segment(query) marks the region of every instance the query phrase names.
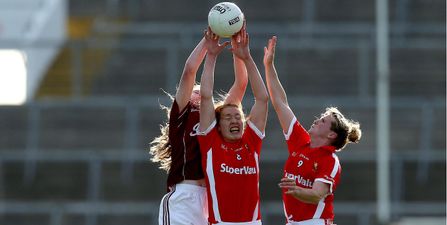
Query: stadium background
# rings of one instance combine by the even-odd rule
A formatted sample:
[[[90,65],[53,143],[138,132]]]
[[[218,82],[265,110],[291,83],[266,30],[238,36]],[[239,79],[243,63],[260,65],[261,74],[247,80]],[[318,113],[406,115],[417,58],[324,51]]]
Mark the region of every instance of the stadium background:
[[[158,104],[170,104],[163,90],[173,93],[185,60],[201,37],[209,8],[219,1],[103,0],[72,0],[67,2],[50,0],[3,0],[0,9],[0,22],[7,27],[5,15],[16,15],[19,11],[46,13],[48,2],[61,2],[66,12],[66,33],[63,41],[44,38],[27,45],[18,39],[0,37],[1,49],[29,47],[39,49],[57,49],[25,105],[0,105],[0,224],[11,225],[70,225],[119,225],[156,224],[159,201],[165,191],[166,174],[149,161],[148,144],[159,133],[159,124],[167,119]],[[337,106],[349,117],[362,122],[363,138],[359,144],[350,146],[339,155],[343,168],[343,176],[335,196],[336,223],[342,225],[377,225],[376,186],[377,125],[376,104],[377,71],[376,67],[375,0],[316,0],[248,1],[238,0],[238,4],[245,14],[251,39],[251,51],[262,74],[262,49],[269,37],[278,35],[278,44],[276,65],[294,111],[306,128],[326,106]],[[446,113],[445,109],[446,79],[446,2],[442,0],[389,0],[390,56],[390,176],[391,224],[445,224],[446,210]],[[261,160],[261,208],[265,225],[284,224],[280,190],[277,186],[287,154],[282,134],[274,111],[271,106]],[[219,57],[216,70],[216,87],[226,91],[233,81],[231,54],[227,53]],[[247,92],[245,106],[251,105],[252,94]],[[9,25],[20,22],[9,19]]]

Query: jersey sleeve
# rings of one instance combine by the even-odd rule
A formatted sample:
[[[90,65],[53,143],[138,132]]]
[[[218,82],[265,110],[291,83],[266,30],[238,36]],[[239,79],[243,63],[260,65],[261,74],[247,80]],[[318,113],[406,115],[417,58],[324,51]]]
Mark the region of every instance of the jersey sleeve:
[[[178,127],[180,123],[185,120],[185,116],[186,118],[189,110],[190,110],[191,106],[190,102],[188,102],[186,106],[180,111],[177,101],[174,99],[172,106],[170,111],[169,120],[170,127]]]
[[[202,132],[198,132],[198,135],[197,135],[200,147],[200,151],[203,153],[205,153],[212,147],[213,143],[219,135],[217,130],[216,127],[216,121],[214,120],[211,124],[206,130]]]
[[[264,139],[265,135],[266,134],[262,132],[249,120],[247,120],[247,127],[244,132],[244,138],[246,138],[250,144],[255,149],[256,153],[260,154],[261,149],[262,145],[262,140]]]
[[[331,154],[331,155],[323,158],[314,165],[316,167],[320,167],[316,170],[318,171],[316,176],[315,181],[319,181],[330,185],[330,192],[332,193],[336,186],[337,186],[341,172],[341,167],[338,158],[335,154]]]
[[[188,106],[183,109],[181,113],[179,110],[179,106],[175,99],[174,101],[171,108],[169,116],[169,139],[172,140],[176,140],[180,138],[183,132],[181,132],[182,127],[181,126],[183,122],[187,119],[187,116]],[[171,145],[177,145],[177,142],[174,141],[170,141]],[[178,149],[174,147],[173,149]]]
[[[310,137],[308,133],[302,126],[296,118],[297,117],[294,117],[291,122],[287,131],[284,135],[287,143],[289,152],[290,152],[297,147],[300,147],[305,145],[309,143],[310,141]]]

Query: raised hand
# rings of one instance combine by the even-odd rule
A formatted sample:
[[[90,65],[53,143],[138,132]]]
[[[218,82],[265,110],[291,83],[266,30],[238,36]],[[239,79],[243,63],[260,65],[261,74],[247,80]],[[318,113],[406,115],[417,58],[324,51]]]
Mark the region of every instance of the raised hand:
[[[270,38],[266,47],[264,47],[264,57],[263,59],[264,65],[268,65],[273,64],[274,60],[276,45],[277,41],[277,37],[275,36],[274,35],[271,39]]]
[[[204,32],[205,41],[205,45],[207,49],[208,53],[206,54],[211,55],[218,55],[231,43],[227,41],[222,43],[219,43],[220,39],[218,35],[214,34],[211,30],[209,26]]]
[[[246,24],[244,21],[244,24],[239,32],[232,36],[231,41],[232,48],[230,49],[235,56],[243,60],[249,59],[250,57],[249,40],[249,36],[246,30]]]

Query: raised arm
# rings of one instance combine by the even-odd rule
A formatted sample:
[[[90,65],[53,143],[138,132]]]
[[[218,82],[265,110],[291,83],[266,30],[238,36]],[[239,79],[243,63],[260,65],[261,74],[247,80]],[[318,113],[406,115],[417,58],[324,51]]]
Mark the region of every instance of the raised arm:
[[[214,105],[213,100],[214,76],[215,65],[216,63],[217,57],[222,51],[230,42],[225,42],[219,45],[219,37],[213,33],[209,27],[205,33],[205,45],[208,51],[205,60],[201,81],[200,93],[201,97],[200,116],[200,123],[199,130],[203,132],[208,128],[215,119]]]
[[[175,98],[179,106],[180,111],[185,107],[190,99],[191,94],[195,83],[197,71],[205,56],[206,52],[205,42],[205,38],[202,39],[191,53],[185,63],[182,75],[175,96]]]
[[[235,80],[232,86],[229,91],[224,103],[241,104],[243,97],[245,93],[248,82],[248,78],[247,71],[244,61],[243,61],[239,58],[237,56],[233,55],[234,68],[235,76]]]
[[[248,76],[253,93],[255,98],[255,102],[251,110],[249,115],[249,119],[261,132],[265,131],[268,109],[268,93],[257,67],[250,53],[249,44],[249,37],[244,24],[240,32],[236,35],[232,37],[232,51],[234,55],[235,55],[243,61],[247,70]]]
[[[290,109],[285,91],[279,80],[276,69],[274,65],[274,61],[275,51],[277,40],[276,36],[274,36],[270,39],[269,39],[267,47],[264,47],[264,58],[263,62],[265,67],[266,81],[272,104],[276,112],[280,122],[282,129],[287,132],[291,122],[294,117],[293,111]]]

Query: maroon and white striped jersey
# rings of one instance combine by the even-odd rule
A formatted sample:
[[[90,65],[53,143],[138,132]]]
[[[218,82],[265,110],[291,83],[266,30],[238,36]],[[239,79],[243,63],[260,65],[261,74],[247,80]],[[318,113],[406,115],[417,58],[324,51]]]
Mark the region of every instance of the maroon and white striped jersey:
[[[171,157],[172,160],[170,170],[168,174],[167,184],[168,188],[184,180],[194,180],[203,179],[204,176],[201,164],[201,156],[197,136],[200,116],[199,111],[199,107],[189,102],[181,112],[177,102],[175,99],[171,108],[169,120],[169,140],[172,148]]]

